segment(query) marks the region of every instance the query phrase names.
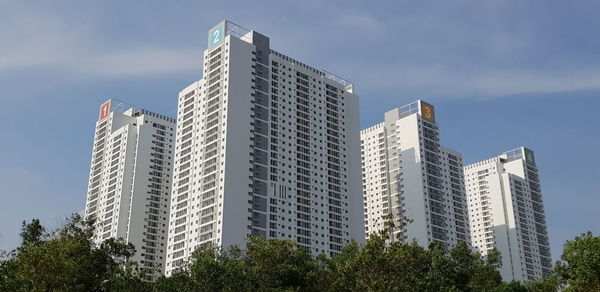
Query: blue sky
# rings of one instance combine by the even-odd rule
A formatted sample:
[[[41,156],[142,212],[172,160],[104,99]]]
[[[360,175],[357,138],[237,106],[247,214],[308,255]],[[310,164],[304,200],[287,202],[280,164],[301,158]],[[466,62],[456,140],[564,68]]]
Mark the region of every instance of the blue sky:
[[[540,170],[553,254],[558,259],[564,241],[589,230],[600,234],[600,158],[600,119],[596,111],[600,106],[600,22],[598,1],[297,1],[247,1],[241,2],[209,1],[98,1],[0,1],[0,124],[4,126],[0,146],[0,249],[11,249],[19,243],[20,221],[38,217],[49,226],[58,226],[68,214],[84,209],[84,205],[94,127],[100,104],[109,97],[127,101],[144,108],[174,116],[178,91],[201,77],[201,54],[206,46],[208,29],[224,18],[269,36],[273,48],[305,62],[352,80],[361,99],[361,123],[364,128],[382,120],[384,112],[420,98],[434,104],[441,127],[443,144],[461,151],[467,163],[488,158],[522,145],[534,149]]]

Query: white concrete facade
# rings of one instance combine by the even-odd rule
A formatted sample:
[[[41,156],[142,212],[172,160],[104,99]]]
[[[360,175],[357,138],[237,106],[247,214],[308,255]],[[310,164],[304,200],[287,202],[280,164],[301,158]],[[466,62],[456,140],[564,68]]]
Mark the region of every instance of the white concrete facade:
[[[166,254],[166,244],[170,189],[174,147],[175,119],[167,117],[144,110],[130,107],[126,104],[111,99],[102,105],[99,119],[96,126],[85,212],[85,217],[96,217],[95,241],[98,245],[108,238],[121,238],[135,245],[137,253],[133,259],[139,263],[141,268],[147,271],[146,279],[151,280],[163,273]]]
[[[535,280],[550,272],[552,265],[547,228],[538,173],[533,152],[529,149],[522,147],[507,152],[497,157],[468,165],[464,167],[469,207],[472,242],[473,247],[485,255],[492,249],[496,248],[500,251],[502,258],[501,274],[505,281],[517,280],[522,281]]]
[[[415,240],[424,247],[435,241],[441,243],[446,249],[456,244],[459,240],[470,241],[461,154],[440,145],[438,126],[436,122],[433,106],[420,100],[385,113],[385,121],[361,131],[361,140],[365,228],[365,237],[384,228],[382,216],[391,213],[396,221],[402,217],[412,220],[405,228],[397,231],[401,239],[405,241]]]
[[[339,253],[343,245],[353,239],[360,241],[364,240],[360,170],[358,97],[354,94],[352,84],[324,71],[318,70],[270,49],[269,38],[254,31],[250,31],[224,20],[209,31],[209,44],[203,59],[203,79],[195,82],[180,92],[179,99],[174,177],[169,228],[166,274],[169,275],[190,257],[191,253],[201,244],[211,243],[224,247],[235,245],[244,247],[248,236],[291,239],[313,254],[333,255]]]

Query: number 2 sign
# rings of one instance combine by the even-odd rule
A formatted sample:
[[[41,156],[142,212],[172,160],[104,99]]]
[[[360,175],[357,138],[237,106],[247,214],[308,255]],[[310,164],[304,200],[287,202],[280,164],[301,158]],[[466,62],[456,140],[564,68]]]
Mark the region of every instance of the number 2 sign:
[[[209,49],[210,49],[221,44],[224,38],[224,28],[223,24],[220,24],[210,30],[209,35]]]

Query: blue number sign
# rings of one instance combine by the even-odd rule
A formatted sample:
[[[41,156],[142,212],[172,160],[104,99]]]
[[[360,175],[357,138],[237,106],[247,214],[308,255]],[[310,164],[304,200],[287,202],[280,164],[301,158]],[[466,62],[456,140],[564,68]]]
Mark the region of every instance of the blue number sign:
[[[209,46],[208,44],[209,49],[210,49],[221,44],[225,36],[224,33],[224,27],[223,25],[219,25],[215,27],[209,32]]]

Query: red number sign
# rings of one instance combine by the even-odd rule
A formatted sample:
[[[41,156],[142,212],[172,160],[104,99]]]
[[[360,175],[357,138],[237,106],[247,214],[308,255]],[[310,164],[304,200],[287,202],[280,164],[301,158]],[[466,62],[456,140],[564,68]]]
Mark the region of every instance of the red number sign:
[[[101,106],[99,118],[101,120],[108,116],[108,115],[110,112],[110,100],[106,102]]]

